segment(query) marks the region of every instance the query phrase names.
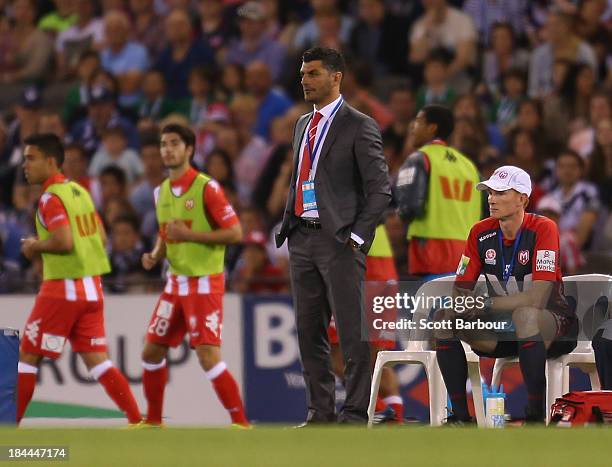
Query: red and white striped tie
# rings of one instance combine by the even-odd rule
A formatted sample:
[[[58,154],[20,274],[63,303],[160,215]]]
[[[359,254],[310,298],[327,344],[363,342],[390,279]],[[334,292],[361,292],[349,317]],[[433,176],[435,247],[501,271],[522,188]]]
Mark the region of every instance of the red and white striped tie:
[[[308,142],[310,150],[306,149],[303,151],[302,162],[297,187],[294,208],[295,215],[299,217],[303,214],[303,196],[302,183],[308,179],[311,166],[310,154],[314,155],[314,147],[318,124],[322,117],[321,112],[316,112],[311,122],[308,132]]]

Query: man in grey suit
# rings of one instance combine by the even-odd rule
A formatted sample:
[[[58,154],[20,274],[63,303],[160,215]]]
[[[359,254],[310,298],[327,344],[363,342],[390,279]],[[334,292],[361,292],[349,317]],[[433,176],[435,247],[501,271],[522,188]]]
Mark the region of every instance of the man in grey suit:
[[[340,93],[340,86],[345,67],[344,59],[338,51],[326,48],[314,48],[305,52],[302,57],[301,82],[306,102],[313,104],[314,110],[300,118],[296,124],[293,141],[294,163],[288,200],[280,230],[275,239],[278,247],[288,238],[291,281],[296,314],[299,345],[306,387],[308,408],[307,423],[335,423],[335,382],[330,363],[330,351],[327,328],[333,312],[344,357],[346,401],[336,421],[344,423],[366,423],[371,376],[369,344],[361,335],[365,257],[373,239],[377,223],[392,198],[387,166],[383,155],[380,131],[375,121],[345,103]]]

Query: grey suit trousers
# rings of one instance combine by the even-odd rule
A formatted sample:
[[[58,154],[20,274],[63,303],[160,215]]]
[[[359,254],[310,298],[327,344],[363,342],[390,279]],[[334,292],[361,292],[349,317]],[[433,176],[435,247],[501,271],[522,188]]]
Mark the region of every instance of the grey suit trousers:
[[[290,271],[300,351],[306,386],[308,409],[307,422],[330,422],[336,420],[335,407],[335,379],[331,369],[330,350],[327,329],[333,312],[345,363],[345,379],[346,399],[343,407],[337,418],[339,422],[367,423],[367,411],[371,383],[370,350],[368,342],[361,339],[361,321],[363,302],[363,287],[366,254],[361,251],[354,251],[348,243],[343,244],[324,230],[312,230],[299,225],[289,235]]]

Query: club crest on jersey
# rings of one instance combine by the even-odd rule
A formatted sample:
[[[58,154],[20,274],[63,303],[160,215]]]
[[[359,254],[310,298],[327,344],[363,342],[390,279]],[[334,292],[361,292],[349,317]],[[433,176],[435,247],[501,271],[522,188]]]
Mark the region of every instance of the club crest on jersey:
[[[493,249],[488,249],[485,253],[485,263],[491,265],[496,265],[496,251]]]
[[[520,264],[525,265],[529,262],[529,251],[527,250],[521,250],[518,255],[518,260]]]
[[[185,201],[185,207],[187,210],[191,210],[194,208],[195,204],[193,199],[189,199]]]

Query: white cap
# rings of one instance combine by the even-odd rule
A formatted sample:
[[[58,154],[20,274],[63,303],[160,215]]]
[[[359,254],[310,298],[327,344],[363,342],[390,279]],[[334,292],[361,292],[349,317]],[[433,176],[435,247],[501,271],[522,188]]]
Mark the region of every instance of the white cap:
[[[494,171],[491,177],[487,180],[479,183],[476,187],[478,190],[483,191],[489,188],[496,191],[504,191],[512,189],[530,196],[532,190],[531,179],[528,173],[522,169],[514,166],[502,166]]]

